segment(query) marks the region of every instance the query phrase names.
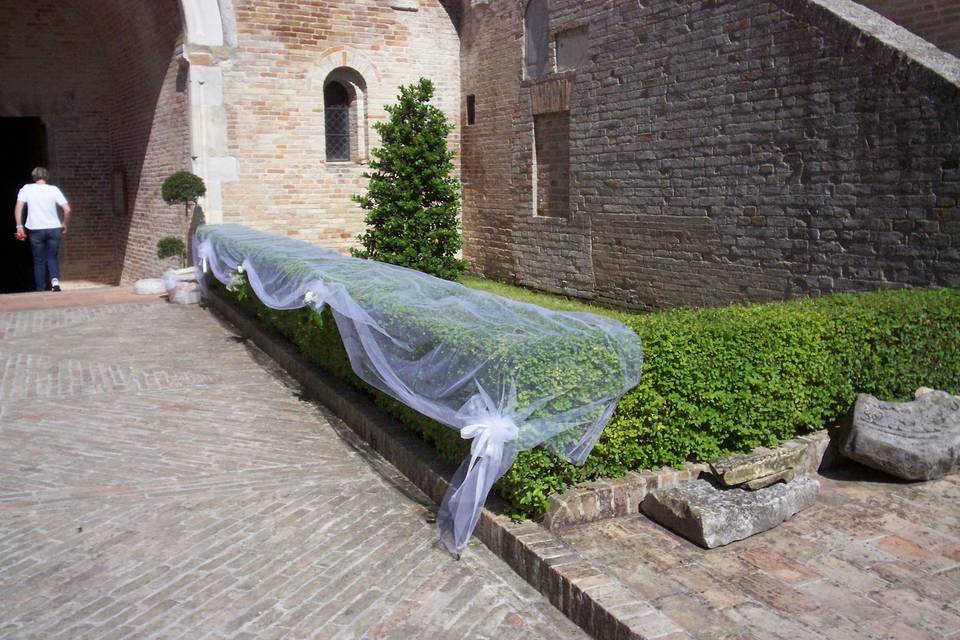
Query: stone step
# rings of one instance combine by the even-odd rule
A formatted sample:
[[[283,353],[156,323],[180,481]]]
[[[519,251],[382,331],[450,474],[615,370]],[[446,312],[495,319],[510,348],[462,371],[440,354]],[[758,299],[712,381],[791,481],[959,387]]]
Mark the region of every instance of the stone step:
[[[653,520],[706,549],[722,546],[773,528],[814,503],[819,493],[819,482],[811,476],[800,476],[787,483],[779,483],[754,491],[737,488],[723,489],[706,480],[697,480],[672,489],[655,491],[647,495],[642,502],[642,511]]]

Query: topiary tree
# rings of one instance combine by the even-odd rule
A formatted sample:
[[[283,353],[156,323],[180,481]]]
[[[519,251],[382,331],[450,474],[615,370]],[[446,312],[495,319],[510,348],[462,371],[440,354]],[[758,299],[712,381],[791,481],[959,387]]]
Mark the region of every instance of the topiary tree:
[[[190,241],[190,217],[191,205],[195,207],[200,197],[205,196],[206,189],[202,178],[188,171],[177,171],[166,178],[163,183],[161,189],[162,198],[168,205],[183,204],[185,209],[187,243]],[[157,246],[158,256],[161,260],[165,257],[181,255],[181,266],[185,266],[187,261],[187,244],[180,240],[171,236],[160,239]],[[170,241],[178,242],[179,246],[173,245]],[[166,253],[173,250],[175,253]]]
[[[181,267],[185,266],[186,260],[186,247],[183,240],[172,236],[168,236],[159,240],[157,244],[157,257],[162,260],[171,257],[179,257],[180,261]]]
[[[356,238],[364,248],[351,250],[353,255],[417,269],[445,279],[456,280],[466,269],[467,263],[456,256],[463,244],[459,223],[461,183],[453,174],[452,154],[447,145],[447,137],[453,127],[441,110],[429,103],[435,91],[431,80],[421,78],[415,85],[401,86],[397,104],[385,107],[390,116],[388,121],[373,125],[380,135],[382,146],[372,151],[371,172],[362,174],[370,180],[366,194],[352,197],[367,212],[365,219],[367,231]]]
[[[198,199],[204,195],[206,190],[202,178],[188,171],[178,171],[169,176],[162,184],[161,194],[164,200],[168,205],[177,204],[185,204],[185,215],[189,218],[190,204],[196,205]]]

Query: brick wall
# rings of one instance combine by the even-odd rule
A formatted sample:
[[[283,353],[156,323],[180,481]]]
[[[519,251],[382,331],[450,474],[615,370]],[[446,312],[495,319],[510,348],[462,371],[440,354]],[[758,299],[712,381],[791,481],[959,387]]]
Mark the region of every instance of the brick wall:
[[[117,231],[116,258],[117,276],[123,284],[145,277],[158,277],[166,268],[179,265],[176,260],[160,261],[156,255],[157,240],[171,235],[185,240],[188,222],[182,206],[167,206],[160,195],[163,180],[171,174],[188,166],[188,127],[185,81],[175,55],[182,39],[179,0],[124,0],[90,5],[89,18],[97,26],[111,65],[113,100],[112,141],[114,157],[113,168],[122,170],[126,194],[126,212],[113,216]]]
[[[512,281],[516,276],[511,235],[515,216],[533,215],[529,194],[515,186],[521,173],[529,176],[529,163],[522,166],[513,160],[526,148],[528,153],[532,142],[532,118],[523,116],[518,97],[522,75],[523,35],[521,24],[523,13],[517,2],[495,3],[476,3],[466,11],[461,32],[461,82],[463,95],[475,95],[476,123],[462,127],[461,146],[461,172],[463,184],[463,229],[465,240],[464,255],[476,271],[501,280]],[[521,198],[526,204],[526,209],[520,209]]]
[[[302,238],[345,251],[363,229],[363,213],[349,198],[364,189],[362,150],[349,162],[325,162],[323,87],[331,73],[346,84],[362,82],[360,112],[366,111],[361,133],[366,136],[366,152],[378,145],[372,123],[385,119],[384,105],[394,102],[400,84],[410,84],[425,75],[438,86],[435,101],[458,125],[451,137],[451,146],[459,149],[459,41],[456,29],[456,1],[444,5],[436,0],[389,2],[381,0],[290,2],[276,0],[234,0],[238,41],[224,70],[224,100],[227,111],[230,153],[239,162],[239,181],[224,184],[224,219]],[[396,9],[392,6],[415,7],[416,11]]]
[[[960,2],[954,0],[860,0],[859,3],[870,8],[955,56],[960,57]]]
[[[464,17],[462,66],[463,93],[476,95],[477,123],[464,129],[463,150],[465,254],[479,272],[539,288],[639,308],[716,304],[902,285],[960,285],[960,94],[958,86],[832,15],[808,11],[805,0],[691,0],[651,3],[556,0],[549,2],[551,34],[574,32],[587,49],[573,70],[534,80],[523,77],[523,2],[493,0],[472,6]],[[533,216],[534,111],[542,111],[543,83],[569,83],[570,214],[567,219]]]

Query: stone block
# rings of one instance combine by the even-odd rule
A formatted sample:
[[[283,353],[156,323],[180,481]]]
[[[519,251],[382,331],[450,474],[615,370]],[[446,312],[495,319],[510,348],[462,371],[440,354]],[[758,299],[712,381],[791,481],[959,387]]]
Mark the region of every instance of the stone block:
[[[865,465],[906,480],[932,480],[960,470],[960,398],[941,391],[921,394],[915,401],[900,403],[885,402],[867,394],[859,394],[852,414],[840,433],[840,450],[843,455]]]
[[[705,548],[716,548],[770,529],[815,503],[819,490],[819,482],[811,476],[801,476],[786,484],[778,484],[755,491],[747,491],[739,488],[723,489],[705,480],[698,480],[673,489],[656,491],[647,495],[641,506],[643,512],[653,520]]]
[[[807,453],[805,446],[791,446],[772,450],[766,449],[758,450],[748,454],[737,454],[710,464],[711,471],[725,487],[732,487],[770,476],[780,475],[801,465]],[[778,481],[780,477],[771,480],[768,484]]]
[[[156,278],[146,278],[138,280],[134,283],[134,292],[138,295],[162,295],[166,293],[166,289],[162,279]]]
[[[416,0],[390,0],[390,7],[393,9],[403,11],[419,11],[419,2]]]
[[[796,471],[792,468],[780,472],[758,478],[745,482],[740,486],[745,489],[751,491],[755,491],[772,485],[778,482],[791,482],[796,476]]]

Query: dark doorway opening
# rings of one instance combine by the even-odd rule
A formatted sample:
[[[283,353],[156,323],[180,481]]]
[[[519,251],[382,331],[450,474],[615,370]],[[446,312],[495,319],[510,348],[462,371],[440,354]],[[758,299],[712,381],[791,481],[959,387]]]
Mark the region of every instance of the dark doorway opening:
[[[4,153],[0,155],[0,235],[0,294],[34,290],[31,255],[29,243],[15,240],[16,225],[13,213],[19,188],[31,181],[30,173],[35,166],[47,166],[47,146],[45,126],[39,117],[0,117],[0,140],[6,140]]]

